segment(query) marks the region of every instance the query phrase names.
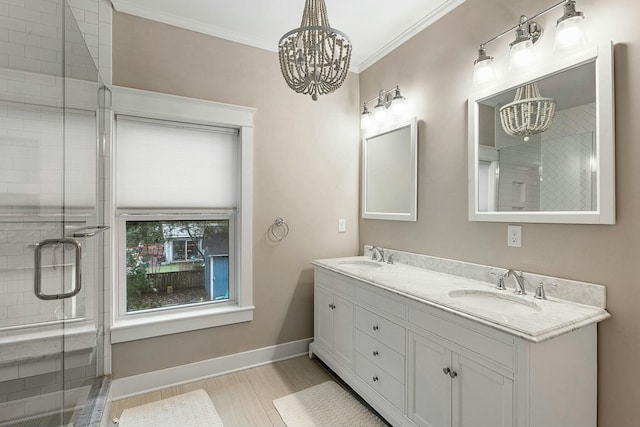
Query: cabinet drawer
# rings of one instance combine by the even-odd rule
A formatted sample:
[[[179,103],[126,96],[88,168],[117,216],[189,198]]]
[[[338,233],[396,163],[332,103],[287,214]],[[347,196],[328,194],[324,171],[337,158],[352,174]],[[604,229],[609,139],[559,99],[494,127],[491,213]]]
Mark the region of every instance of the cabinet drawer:
[[[355,350],[370,361],[390,374],[397,380],[404,384],[405,368],[405,360],[404,356],[359,330],[356,330],[355,343]]]
[[[405,355],[405,338],[406,332],[405,328],[394,323],[358,306],[356,308],[356,327],[368,335],[374,338],[401,354]]]
[[[400,410],[404,412],[405,389],[403,384],[398,381],[389,374],[372,363],[362,355],[356,352],[355,363],[356,374],[361,378],[382,396],[389,401]]]
[[[423,329],[446,339],[473,352],[493,361],[506,368],[513,370],[515,365],[514,358],[514,349],[513,342],[509,343],[500,340],[480,333],[476,331],[447,321],[439,317],[430,314],[423,311],[409,308],[409,322]]]
[[[390,292],[380,289],[371,289],[360,286],[356,288],[356,296],[358,300],[376,309],[393,315],[403,320],[406,320],[406,313],[407,309],[406,304],[396,299],[399,297]]]

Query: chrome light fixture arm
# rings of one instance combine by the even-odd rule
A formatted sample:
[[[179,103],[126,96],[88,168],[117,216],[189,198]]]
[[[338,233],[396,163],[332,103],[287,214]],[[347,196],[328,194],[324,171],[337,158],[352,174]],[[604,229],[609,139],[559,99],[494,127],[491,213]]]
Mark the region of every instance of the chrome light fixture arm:
[[[480,45],[477,58],[474,62],[474,65],[485,63],[486,64],[490,63],[493,58],[487,54],[486,49],[487,45],[511,33],[516,30],[516,37],[514,41],[510,43],[510,48],[528,40],[534,45],[542,35],[543,31],[543,27],[535,21],[535,19],[561,6],[564,6],[564,13],[562,17],[557,20],[557,25],[572,18],[580,17],[584,17],[583,13],[576,11],[575,4],[575,0],[563,0],[552,5],[531,17],[521,15],[519,22],[515,25],[482,43]]]
[[[399,86],[396,86],[387,90],[381,89],[378,94],[379,95],[363,103],[363,109],[362,114],[363,116],[369,114],[368,105],[374,101],[376,101],[375,109],[383,108],[386,109],[390,108],[393,102],[401,102],[405,100],[405,98],[401,93]]]

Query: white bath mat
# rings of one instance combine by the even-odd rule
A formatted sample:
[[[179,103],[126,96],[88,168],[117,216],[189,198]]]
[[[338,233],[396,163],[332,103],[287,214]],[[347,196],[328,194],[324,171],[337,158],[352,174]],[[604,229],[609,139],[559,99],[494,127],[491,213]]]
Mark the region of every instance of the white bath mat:
[[[365,427],[386,426],[386,424],[359,402],[348,392],[332,380],[272,401],[287,427],[317,427],[321,426],[342,427]]]
[[[179,426],[190,427],[223,427],[222,422],[205,390],[200,389],[195,391],[175,396],[158,401],[127,409],[123,411],[118,423],[118,427],[175,427]]]

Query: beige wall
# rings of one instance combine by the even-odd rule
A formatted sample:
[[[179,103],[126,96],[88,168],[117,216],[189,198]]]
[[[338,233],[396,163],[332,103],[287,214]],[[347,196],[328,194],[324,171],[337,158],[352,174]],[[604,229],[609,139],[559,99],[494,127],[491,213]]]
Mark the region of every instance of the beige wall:
[[[116,378],[312,336],[312,274],[308,262],[315,258],[355,254],[363,243],[371,243],[414,252],[519,269],[607,285],[608,307],[613,317],[599,325],[599,426],[638,426],[640,418],[640,297],[635,264],[640,254],[640,169],[635,165],[640,159],[640,120],[640,36],[632,20],[640,15],[640,5],[634,0],[580,0],[577,7],[587,15],[586,23],[594,37],[615,40],[617,225],[607,226],[523,224],[523,248],[506,247],[506,224],[467,222],[467,161],[466,100],[471,89],[472,64],[479,44],[516,23],[520,13],[531,15],[556,2],[547,0],[469,0],[358,76],[351,75],[341,90],[316,102],[288,90],[280,75],[275,54],[122,14],[114,14],[114,84],[256,107],[255,169],[254,268],[255,320],[250,323],[113,345],[113,370]],[[361,220],[359,242],[357,230],[358,200],[358,103],[398,83],[419,121],[419,221],[414,223]],[[283,216],[291,227],[291,235],[277,246],[264,238],[275,216]],[[559,10],[539,19],[546,27],[550,39]],[[488,46],[498,62],[498,52],[511,36]],[[347,234],[336,233],[338,216],[347,218]]]
[[[113,345],[112,350],[113,374],[117,378],[306,338],[313,336],[313,274],[309,263],[312,259],[358,254],[359,97],[358,76],[351,73],[341,90],[313,102],[310,97],[297,94],[288,88],[281,76],[277,54],[115,12],[113,35],[113,81],[115,85],[255,107],[254,178],[254,320],[248,323]],[[290,235],[277,245],[266,238],[269,227],[279,215],[290,225]],[[346,218],[347,230],[345,234],[337,234],[338,218]]]
[[[506,224],[468,222],[467,214],[467,98],[471,89],[473,61],[479,44],[517,23],[518,16],[523,13],[530,16],[553,4],[556,0],[467,0],[464,4],[360,74],[361,100],[371,99],[381,89],[399,84],[419,120],[419,203],[417,224],[367,220],[360,221],[360,244],[369,243],[408,251],[604,284],[608,293],[608,309],[613,317],[599,325],[599,426],[640,426],[640,290],[637,265],[640,255],[640,145],[637,140],[640,133],[640,38],[636,20],[640,15],[640,3],[634,0],[579,0],[576,5],[584,12],[592,39],[609,39],[615,41],[617,224],[612,226],[523,224],[523,247],[519,249],[506,247]],[[501,46],[506,46],[514,37],[508,36],[488,46],[490,55],[507,57]],[[561,14],[557,10],[539,20],[546,26],[548,40],[552,39],[554,22]]]

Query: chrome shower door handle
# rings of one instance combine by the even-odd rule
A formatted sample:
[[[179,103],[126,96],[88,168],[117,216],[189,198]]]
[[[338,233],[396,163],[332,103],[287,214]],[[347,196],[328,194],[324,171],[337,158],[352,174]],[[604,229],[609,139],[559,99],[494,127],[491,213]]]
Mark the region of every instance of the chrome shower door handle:
[[[80,238],[84,238],[93,237],[110,229],[110,226],[104,225],[98,225],[96,226],[88,226],[80,229],[74,230],[73,237]]]
[[[81,266],[82,256],[80,243],[76,240],[71,238],[60,238],[56,239],[47,239],[42,241],[36,245],[34,257],[34,293],[39,299],[46,300],[53,300],[69,298],[78,294],[81,290],[82,281]],[[70,292],[58,294],[44,294],[42,291],[42,274],[41,270],[42,256],[42,249],[47,246],[52,245],[57,245],[59,244],[71,244],[75,249],[75,281],[74,288]]]

